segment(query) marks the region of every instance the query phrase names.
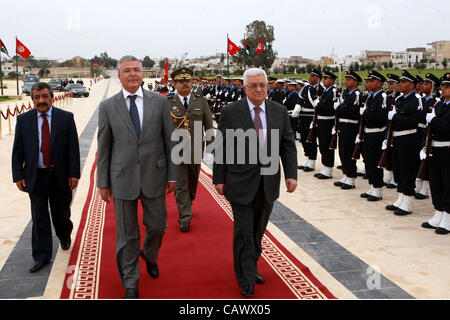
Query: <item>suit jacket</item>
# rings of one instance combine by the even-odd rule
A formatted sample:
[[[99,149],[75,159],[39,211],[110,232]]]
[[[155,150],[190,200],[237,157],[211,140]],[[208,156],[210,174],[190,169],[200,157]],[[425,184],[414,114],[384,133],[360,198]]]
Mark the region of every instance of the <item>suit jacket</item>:
[[[68,189],[68,178],[80,178],[80,156],[78,136],[72,112],[65,111],[52,106],[51,133],[51,153],[53,166],[56,179],[59,187],[63,189]],[[12,167],[13,181],[16,182],[25,179],[26,184],[25,191],[29,193],[33,192],[36,182],[38,165],[39,153],[38,120],[37,122],[38,111],[34,109],[18,116],[16,124],[15,136],[12,154]]]
[[[171,139],[174,126],[166,97],[159,94],[143,90],[144,95],[143,122],[140,139],[138,140],[122,91],[101,103],[99,107],[98,136],[97,183],[99,188],[110,188],[113,196],[118,199],[125,200],[134,200],[138,198],[141,191],[148,199],[164,195],[167,181],[177,181],[177,168],[171,160],[171,151],[175,144]]]
[[[248,157],[249,151],[249,142],[246,138],[245,150],[239,149],[238,151],[236,144],[234,147],[235,160],[233,164],[227,164],[223,161],[224,164],[218,164],[216,160],[213,167],[213,184],[226,184],[226,189],[225,196],[232,203],[244,205],[248,204],[253,201],[259,186],[261,179],[263,179],[266,200],[270,203],[275,201],[279,196],[280,180],[280,166],[275,174],[262,176],[261,169],[270,165],[262,165],[258,159],[257,164],[251,164]],[[291,127],[287,109],[281,104],[266,99],[265,103],[266,107],[267,133],[266,144],[269,151],[269,158],[272,144],[276,142],[272,140],[271,129],[279,129],[279,135],[278,148],[275,155],[278,160],[281,156],[285,178],[297,179],[297,154],[294,133]],[[216,139],[216,157],[217,155],[217,148],[221,148],[226,145],[226,130],[231,129],[235,130],[242,129],[245,131],[251,129],[255,130],[254,123],[252,119],[247,99],[242,99],[223,108],[221,116],[218,123],[218,129],[222,134],[223,138],[222,141]],[[246,155],[245,164],[237,164],[236,157],[237,153],[245,151]],[[223,147],[224,160],[226,159],[226,151]]]

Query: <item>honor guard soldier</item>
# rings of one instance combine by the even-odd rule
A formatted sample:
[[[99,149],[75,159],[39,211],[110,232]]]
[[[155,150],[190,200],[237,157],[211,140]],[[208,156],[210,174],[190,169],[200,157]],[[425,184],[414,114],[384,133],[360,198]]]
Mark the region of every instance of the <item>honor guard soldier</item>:
[[[268,79],[268,100],[273,100],[273,96],[274,90],[276,88],[276,84],[277,78],[271,77],[270,77]]]
[[[388,95],[388,99],[391,103],[391,106],[395,101],[402,93],[398,90],[398,86],[400,77],[394,74],[387,74],[387,79],[388,89],[385,93]],[[389,189],[396,189],[397,187],[394,177],[392,165],[392,155],[391,153],[388,162],[386,169],[385,167],[386,173],[384,180],[384,185]],[[387,135],[387,129],[386,131],[386,137]]]
[[[435,106],[432,112],[427,115],[426,120],[431,129],[431,151],[428,157],[428,163],[430,183],[432,200],[435,211],[433,218],[423,224],[424,228],[436,229],[436,233],[443,235],[450,233],[450,73],[446,73],[442,79],[442,95],[441,99]]]
[[[300,140],[304,150],[304,154],[306,158],[305,164],[298,168],[306,172],[311,172],[315,170],[315,164],[317,157],[317,146],[316,139],[308,143],[307,140],[315,111],[314,100],[321,95],[324,89],[320,82],[322,78],[322,73],[315,69],[310,74],[309,84],[304,87],[300,95],[301,99],[301,110],[299,116],[298,127],[300,134]]]
[[[357,88],[362,81],[361,77],[356,73],[350,70],[345,77],[345,84],[346,88],[343,93],[339,103],[335,103],[336,111],[336,115],[338,118],[338,128],[333,128],[337,131],[339,139],[338,144],[339,154],[342,165],[342,169],[344,176],[342,180],[334,183],[334,185],[339,187],[344,190],[347,190],[355,188],[355,181],[357,177],[357,169],[356,160],[351,159],[355,148],[355,141],[358,134],[359,127],[360,111],[362,100],[361,92]]]
[[[297,117],[292,117],[292,114],[296,105],[300,105],[301,101],[298,90],[297,89],[297,83],[293,81],[292,81],[288,83],[288,88],[289,94],[284,104],[288,110],[292,131],[293,129],[294,135],[297,131],[297,121],[298,121]]]
[[[272,101],[279,102],[277,103],[283,104],[284,96],[283,88],[284,86],[284,80],[280,80],[282,79],[276,81],[276,86],[273,90],[272,97]]]
[[[422,99],[423,108],[422,115],[419,121],[418,128],[418,133],[419,139],[420,149],[424,148],[426,143],[427,127],[426,116],[432,109],[435,104],[441,100],[435,97],[435,92],[440,86],[440,80],[434,75],[430,73],[427,73],[422,83],[421,89],[424,96]],[[419,200],[428,199],[430,190],[429,181],[425,180],[417,179],[416,181],[415,198]]]
[[[419,162],[419,154],[420,150],[417,130],[419,121],[423,111],[422,98],[415,90],[417,82],[416,77],[412,76],[407,70],[403,70],[399,85],[399,89],[402,94],[395,102],[395,106],[391,110],[388,115],[388,119],[391,123],[393,136],[392,143],[392,161],[395,179],[398,185],[397,190],[399,196],[396,202],[392,205],[386,207],[386,210],[395,211],[395,215],[404,216],[412,213],[412,202],[415,195],[415,183],[417,175]]]
[[[367,88],[371,92],[368,97],[365,105],[360,110],[360,114],[365,121],[363,148],[366,173],[371,187],[368,192],[361,194],[361,198],[365,198],[369,201],[378,201],[382,200],[382,189],[384,184],[383,179],[383,169],[378,167],[379,161],[382,154],[382,146],[387,126],[387,118],[390,106],[387,98],[387,94],[383,91],[383,85],[386,79],[383,75],[373,69],[366,79]],[[358,135],[357,140],[360,140]]]
[[[415,77],[417,81],[415,89],[416,93],[422,96],[423,96],[422,87],[422,86],[424,79],[418,75],[415,76],[417,77]]]
[[[192,70],[185,68],[174,71],[171,75],[175,82],[177,93],[175,96],[168,98],[170,110],[176,129],[184,129],[188,131],[190,137],[191,155],[189,163],[183,163],[179,165],[179,174],[177,184],[175,190],[175,196],[176,202],[179,212],[180,231],[185,232],[189,231],[192,217],[192,203],[195,199],[199,176],[204,145],[203,132],[213,127],[212,115],[206,99],[199,95],[191,94],[192,84]],[[199,151],[198,145],[201,145],[202,154],[198,155],[194,153]],[[200,124],[200,132],[194,131],[194,126],[198,126]]]
[[[334,83],[337,77],[334,73],[325,70],[323,78],[323,84],[325,88],[319,99],[318,97],[314,103],[317,110],[317,125],[316,134],[319,144],[319,150],[321,154],[321,159],[323,167],[320,173],[314,175],[319,179],[331,179],[334,165],[335,155],[335,150],[331,149],[330,148],[332,137],[332,131],[335,119],[335,112],[334,105],[337,100],[337,89]]]

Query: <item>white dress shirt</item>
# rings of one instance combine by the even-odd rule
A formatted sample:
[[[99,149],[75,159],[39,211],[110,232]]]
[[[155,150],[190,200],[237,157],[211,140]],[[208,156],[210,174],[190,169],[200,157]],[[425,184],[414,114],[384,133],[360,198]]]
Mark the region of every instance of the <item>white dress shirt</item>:
[[[263,131],[264,137],[264,141],[266,141],[267,135],[267,125],[266,112],[265,99],[264,102],[259,106],[261,109],[261,110],[259,114],[262,124]],[[247,98],[247,99],[251,115],[253,121],[254,121],[256,113],[255,113],[254,109],[256,106],[252,104],[252,102]]]
[[[186,98],[182,96],[178,94],[178,96],[182,104],[184,105],[184,100]],[[187,99],[187,103],[189,106],[191,95],[189,95],[186,97]]]
[[[144,113],[143,91],[141,87],[139,87],[139,89],[133,94],[124,89],[122,90],[127,107],[129,113],[130,107],[130,98],[128,98],[128,96],[133,95],[137,95],[135,102],[138,112],[140,120],[140,124],[141,130],[142,132],[143,126],[143,111]]]

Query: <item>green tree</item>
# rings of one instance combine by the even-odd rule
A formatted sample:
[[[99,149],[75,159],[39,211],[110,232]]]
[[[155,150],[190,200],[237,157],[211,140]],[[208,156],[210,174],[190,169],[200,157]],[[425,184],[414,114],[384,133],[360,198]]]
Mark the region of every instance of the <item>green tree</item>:
[[[149,56],[145,56],[142,61],[142,64],[144,68],[151,68],[155,65],[155,61],[150,58]]]
[[[47,68],[41,68],[38,73],[39,77],[43,78],[47,78],[49,76],[50,72],[51,71]]]
[[[265,69],[266,71],[270,69],[274,62],[277,54],[273,49],[273,42],[275,41],[274,32],[274,27],[266,24],[264,21],[255,20],[250,24],[246,26],[246,36],[247,46],[249,49],[249,56],[245,55],[244,50],[239,50],[237,54],[233,58],[234,62],[247,67],[257,67]],[[256,54],[256,50],[261,37],[264,44],[264,52],[260,54]],[[244,48],[244,39],[241,42],[241,47]]]
[[[445,57],[442,63],[443,67],[446,68],[447,68],[448,63],[446,58]]]
[[[164,70],[165,64],[166,59],[168,63],[168,69],[170,69],[170,65],[171,66],[168,58],[167,57],[165,58],[161,60],[160,59],[159,66],[161,70]]]

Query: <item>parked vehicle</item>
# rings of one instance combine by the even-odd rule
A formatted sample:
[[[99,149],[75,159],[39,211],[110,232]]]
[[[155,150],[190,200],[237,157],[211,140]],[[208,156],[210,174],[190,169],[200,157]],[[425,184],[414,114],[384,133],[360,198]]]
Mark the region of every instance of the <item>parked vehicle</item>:
[[[89,95],[89,91],[82,85],[78,83],[70,83],[65,87],[64,91],[67,92],[72,91],[74,97],[83,97],[81,96],[88,97]]]

